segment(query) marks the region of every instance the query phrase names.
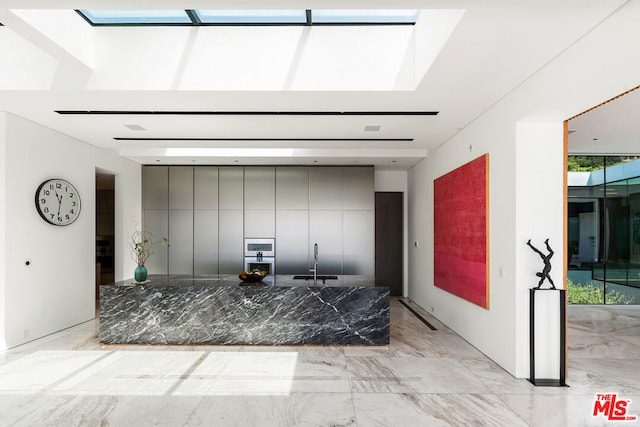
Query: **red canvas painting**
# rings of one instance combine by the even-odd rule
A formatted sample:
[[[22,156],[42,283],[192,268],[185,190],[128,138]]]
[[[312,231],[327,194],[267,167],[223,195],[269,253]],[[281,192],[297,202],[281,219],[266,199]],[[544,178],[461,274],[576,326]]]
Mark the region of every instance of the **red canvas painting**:
[[[489,155],[486,154],[434,180],[434,282],[435,286],[482,307],[488,309],[489,303],[488,222],[489,218],[488,187]]]

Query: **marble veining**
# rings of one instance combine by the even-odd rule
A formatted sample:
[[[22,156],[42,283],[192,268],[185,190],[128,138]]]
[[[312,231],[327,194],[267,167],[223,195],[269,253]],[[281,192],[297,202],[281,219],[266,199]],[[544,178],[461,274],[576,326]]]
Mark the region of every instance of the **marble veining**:
[[[210,286],[139,286],[102,286],[100,290],[100,342],[106,344],[218,344],[235,345],[254,344],[289,345],[315,344],[320,345],[334,344],[347,345],[387,345],[389,341],[389,288],[354,287]]]
[[[535,387],[525,379],[515,378],[421,308],[414,307],[439,329],[434,332],[412,317],[395,299],[390,298],[391,335],[389,346],[282,346],[160,345],[153,346],[99,345],[98,322],[93,320],[0,353],[0,426],[97,426],[101,425],[118,426],[353,426],[605,426],[617,424],[592,415],[595,393],[612,391],[631,401],[629,414],[640,415],[640,378],[637,358],[628,347],[620,347],[621,354],[610,357],[616,338],[610,330],[628,331],[632,323],[640,326],[640,309],[633,311],[606,307],[594,309],[593,316],[601,320],[604,312],[611,317],[610,324],[596,324],[587,333],[575,333],[573,327],[590,318],[591,307],[568,307],[570,347],[567,387]],[[637,335],[621,335],[618,339],[637,345]]]

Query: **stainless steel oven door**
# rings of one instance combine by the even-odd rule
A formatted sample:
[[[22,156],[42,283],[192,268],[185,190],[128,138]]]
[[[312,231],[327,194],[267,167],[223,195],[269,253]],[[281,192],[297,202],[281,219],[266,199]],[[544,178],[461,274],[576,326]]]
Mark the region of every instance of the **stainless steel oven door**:
[[[267,271],[267,275],[275,276],[275,259],[272,257],[245,257],[245,264],[244,271],[251,272],[257,269],[259,271]]]
[[[245,238],[244,249],[244,257],[275,257],[275,238]]]

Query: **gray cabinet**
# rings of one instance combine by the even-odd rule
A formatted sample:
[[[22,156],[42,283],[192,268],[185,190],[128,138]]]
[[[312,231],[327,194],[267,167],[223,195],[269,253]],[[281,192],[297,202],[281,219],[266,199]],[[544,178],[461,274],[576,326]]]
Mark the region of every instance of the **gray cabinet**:
[[[271,210],[275,209],[275,167],[246,167],[244,170],[244,206],[245,210],[257,209],[266,210]]]
[[[150,274],[168,274],[168,254],[167,247],[159,244],[162,239],[169,236],[168,231],[168,222],[169,224],[168,210],[154,210],[148,209],[144,211],[143,221],[144,225],[144,230],[151,233],[153,241],[157,243],[153,246],[153,253],[149,258],[145,264]]]
[[[168,167],[161,167],[143,167],[142,172],[142,194],[143,198],[142,209],[168,209]]]
[[[186,167],[176,166],[169,168],[169,209],[193,209],[193,167]]]
[[[343,213],[343,247],[344,249],[343,274],[373,275],[375,271],[375,210],[358,211],[352,210],[351,211],[345,210]]]
[[[218,205],[219,209],[243,209],[243,197],[244,189],[243,191],[244,168],[240,167],[219,167],[219,196]]]
[[[372,167],[349,167],[343,169],[343,210],[375,210],[374,176]]]
[[[193,236],[194,274],[215,274],[219,272],[218,267],[219,260],[218,237],[218,210],[194,210],[194,231]]]
[[[372,167],[343,167],[259,166],[255,167],[211,166],[172,166],[168,167],[146,166],[142,168],[143,182],[143,224],[157,242],[165,237],[169,238],[169,248],[157,245],[154,254],[147,262],[150,273],[170,274],[236,274],[244,269],[243,238],[276,238],[276,255],[277,271],[281,274],[305,273],[310,269],[313,243],[319,243],[319,274],[374,274],[374,179]]]
[[[193,238],[194,234],[193,223],[193,210],[169,210],[169,274],[193,274]]]
[[[342,221],[343,215],[342,210],[309,210],[309,245],[312,246],[317,243],[319,247],[319,263],[318,270],[320,274],[342,274],[343,254],[343,232]],[[310,250],[309,257],[310,261],[309,264],[312,265],[312,258],[313,254]]]
[[[244,237],[249,238],[273,238],[275,235],[275,210],[271,209],[270,210],[264,209],[259,210],[255,209],[251,210],[247,209],[244,212]]]
[[[309,267],[309,253],[310,249],[309,238],[309,214],[308,210],[278,210],[276,213],[276,271],[280,274],[307,274]]]
[[[224,274],[237,274],[244,270],[243,233],[243,214],[242,210],[220,210],[219,213],[219,273]]]
[[[193,188],[194,197],[193,204],[193,209],[201,209],[214,210],[218,209],[218,167],[194,167]]]
[[[244,237],[253,238],[273,238],[275,235],[275,167],[246,167],[244,170]]]
[[[276,189],[276,209],[279,210],[283,209],[288,210],[296,209],[297,210],[302,209],[307,210],[309,207],[309,167],[276,167],[276,181],[275,185]]]
[[[309,169],[309,210],[343,210],[343,168],[337,167],[315,167]]]

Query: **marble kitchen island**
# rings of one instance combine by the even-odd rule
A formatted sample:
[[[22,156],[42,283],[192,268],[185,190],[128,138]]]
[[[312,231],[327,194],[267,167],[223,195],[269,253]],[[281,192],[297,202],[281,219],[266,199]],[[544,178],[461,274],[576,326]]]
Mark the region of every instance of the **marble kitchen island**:
[[[334,280],[318,281],[315,287],[312,280],[294,280],[292,276],[279,275],[265,280],[263,284],[246,285],[235,275],[196,276],[184,276],[151,275],[149,284],[135,285],[128,280],[100,286],[100,342],[104,344],[227,345],[387,345],[389,341],[389,288],[376,286],[373,276],[339,276]]]

